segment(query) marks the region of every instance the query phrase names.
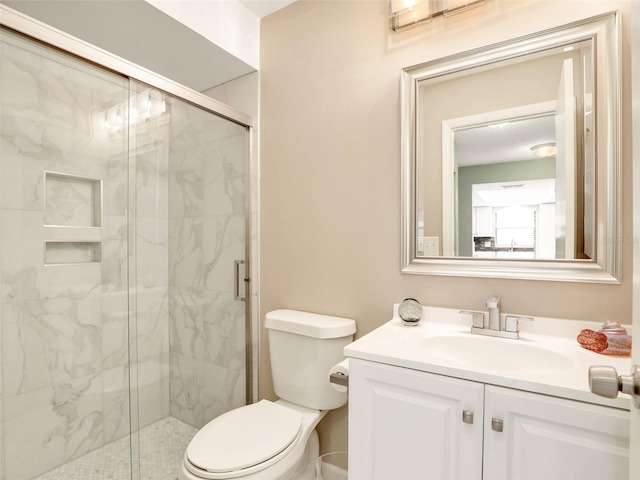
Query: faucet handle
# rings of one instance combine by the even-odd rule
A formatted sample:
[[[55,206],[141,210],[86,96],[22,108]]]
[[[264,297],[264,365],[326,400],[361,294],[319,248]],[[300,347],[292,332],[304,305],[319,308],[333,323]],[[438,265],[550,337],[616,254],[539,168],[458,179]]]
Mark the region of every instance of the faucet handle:
[[[489,308],[499,308],[500,304],[500,296],[495,295],[488,298],[487,297],[486,303],[486,307]]]
[[[478,311],[465,311],[463,310],[458,312],[461,314],[470,315],[472,316],[472,327],[477,328],[485,328],[485,313]]]
[[[534,317],[527,317],[511,315],[506,315],[505,320],[505,331],[510,332],[519,332],[518,325],[519,320],[534,321]]]

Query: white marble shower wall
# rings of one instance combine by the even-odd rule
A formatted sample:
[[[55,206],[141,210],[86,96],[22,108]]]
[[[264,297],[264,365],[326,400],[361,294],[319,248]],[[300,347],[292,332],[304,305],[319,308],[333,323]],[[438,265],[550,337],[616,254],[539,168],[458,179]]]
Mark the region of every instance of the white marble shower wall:
[[[127,101],[129,81],[3,31],[1,35],[1,193],[1,320],[2,416],[0,424],[4,457],[2,479],[26,480],[128,433],[127,262],[127,135],[109,136],[103,125],[104,109]],[[67,264],[45,266],[46,241],[59,247],[56,264],[79,245],[102,246],[98,261],[78,264],[72,254]],[[93,198],[95,178],[103,182],[99,219],[95,215],[97,198]],[[46,188],[47,171],[58,175]]]
[[[172,121],[169,178],[169,296],[170,326],[170,410],[172,415],[196,427],[200,427],[213,418],[231,409],[245,404],[246,347],[245,334],[245,303],[234,299],[234,260],[246,258],[246,204],[247,132],[243,127],[182,102],[171,104]]]

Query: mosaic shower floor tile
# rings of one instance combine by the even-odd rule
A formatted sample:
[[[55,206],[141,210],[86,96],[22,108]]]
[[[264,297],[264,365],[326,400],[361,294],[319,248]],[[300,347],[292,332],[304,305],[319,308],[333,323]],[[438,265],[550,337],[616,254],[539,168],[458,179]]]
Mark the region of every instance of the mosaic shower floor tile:
[[[139,434],[140,450],[140,480],[176,480],[178,470],[186,447],[197,429],[173,417],[169,416],[140,430]],[[33,479],[34,480],[130,480],[131,476],[130,459],[130,441],[128,436],[104,446]]]

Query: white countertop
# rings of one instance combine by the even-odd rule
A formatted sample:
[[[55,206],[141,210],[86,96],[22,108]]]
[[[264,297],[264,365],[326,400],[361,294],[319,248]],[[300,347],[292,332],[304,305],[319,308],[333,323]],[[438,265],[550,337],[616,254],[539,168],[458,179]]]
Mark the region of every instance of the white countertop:
[[[344,352],[347,357],[365,360],[485,383],[575,400],[625,409],[630,409],[630,397],[620,393],[616,399],[609,399],[589,392],[588,371],[590,365],[609,365],[615,367],[619,375],[628,375],[631,368],[631,358],[603,355],[583,349],[576,340],[578,333],[586,327],[596,331],[602,327],[600,323],[540,317],[535,317],[534,322],[520,322],[520,340],[514,340],[474,335],[470,333],[471,318],[455,309],[424,307],[422,319],[417,326],[405,326],[397,314],[398,305],[394,305],[392,320],[345,347]],[[527,361],[518,358],[520,345],[522,351],[537,354],[540,362],[535,361],[536,355],[525,357]],[[448,345],[449,341],[462,347],[443,351],[439,344]],[[487,357],[478,357],[476,344],[487,349]],[[496,355],[504,360],[492,363],[491,358]],[[625,325],[630,335],[632,327]],[[463,347],[472,344],[473,348]]]

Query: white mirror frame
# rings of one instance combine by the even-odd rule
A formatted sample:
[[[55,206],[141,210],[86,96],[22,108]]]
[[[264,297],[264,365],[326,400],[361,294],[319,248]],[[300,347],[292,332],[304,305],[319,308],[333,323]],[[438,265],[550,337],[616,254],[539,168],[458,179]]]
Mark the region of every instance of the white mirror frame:
[[[403,273],[414,274],[537,280],[604,283],[620,284],[621,266],[620,116],[621,69],[620,54],[620,12],[613,12],[563,26],[406,68],[403,70],[401,87],[402,123],[402,253],[401,264]],[[593,38],[596,72],[596,127],[596,223],[596,260],[502,260],[466,257],[417,257],[416,214],[417,203],[416,198],[417,96],[419,82],[432,77],[489,64],[497,61]]]

